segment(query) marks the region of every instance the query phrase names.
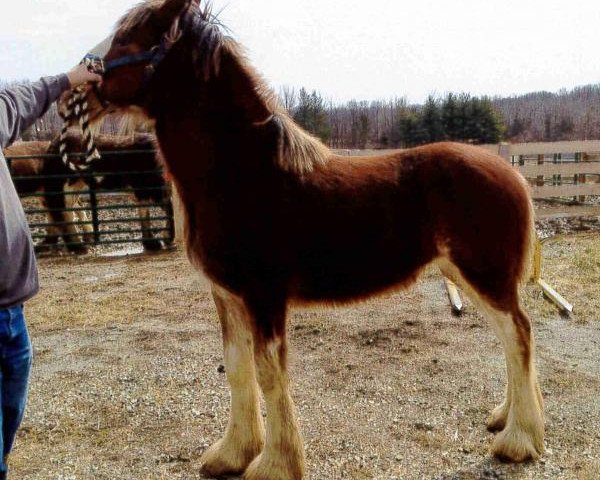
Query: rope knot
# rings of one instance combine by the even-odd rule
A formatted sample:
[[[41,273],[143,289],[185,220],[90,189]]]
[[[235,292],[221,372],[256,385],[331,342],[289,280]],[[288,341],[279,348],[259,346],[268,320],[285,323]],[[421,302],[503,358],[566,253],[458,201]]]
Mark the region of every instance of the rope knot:
[[[87,91],[85,86],[79,86],[73,90],[73,94],[69,97],[65,111],[60,113],[64,122],[59,141],[59,153],[64,164],[73,171],[79,172],[88,170],[91,166],[92,161],[102,158],[95,144],[89,122],[89,115],[88,111],[89,105],[87,99]],[[83,133],[82,142],[86,150],[86,154],[83,162],[70,160],[67,150],[67,139],[69,127],[77,121]]]

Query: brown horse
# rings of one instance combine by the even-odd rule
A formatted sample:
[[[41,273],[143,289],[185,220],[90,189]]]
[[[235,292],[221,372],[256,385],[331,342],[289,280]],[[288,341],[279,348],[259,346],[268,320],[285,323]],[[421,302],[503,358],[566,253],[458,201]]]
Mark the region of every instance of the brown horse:
[[[78,191],[89,190],[91,178],[73,172],[58,156],[60,138],[56,137],[52,142],[23,142],[14,144],[5,151],[7,158],[25,156],[31,157],[11,159],[11,170],[17,191],[22,197],[43,193],[40,199],[43,206],[48,209],[48,223],[53,225],[48,228],[45,238],[36,245],[36,251],[42,251],[57,244],[62,236],[69,250],[75,253],[87,253],[87,244],[93,243],[93,227],[81,202]],[[144,249],[150,251],[162,249],[161,240],[155,237],[151,222],[150,206],[160,204],[168,217],[173,218],[170,187],[159,170],[160,165],[156,157],[156,146],[154,135],[139,134],[125,136],[99,135],[95,142],[102,152],[102,158],[93,163],[92,169],[95,179],[94,188],[107,191],[131,189],[138,206]],[[82,136],[79,131],[69,131],[65,141],[69,152],[83,152]],[[44,157],[43,154],[54,154],[56,157]],[[125,151],[131,152],[124,156],[118,153]],[[168,239],[164,239],[167,245],[172,242]],[[83,231],[83,243],[79,230]]]
[[[48,152],[50,141],[30,141],[28,142],[18,142],[5,149],[5,156],[10,162],[10,171],[17,191],[20,197],[38,195],[41,205],[47,209],[47,205],[44,196],[39,195],[47,190],[44,175],[51,160],[61,161],[57,159],[51,159],[44,157]],[[91,241],[91,230],[85,210],[75,210],[64,214],[69,216],[66,221],[82,223],[84,229],[84,239]],[[45,245],[56,243],[64,227],[54,226],[47,226],[46,235],[41,244],[36,244],[36,251],[43,250]],[[48,223],[54,223],[48,211]],[[68,205],[80,207],[79,203],[74,202]],[[66,200],[76,200],[73,196]],[[27,158],[11,158],[13,157],[29,157]]]
[[[370,158],[339,157],[295,125],[244,58],[236,42],[224,35],[208,9],[187,0],[148,0],[129,12],[120,22],[107,56],[105,77],[93,110],[96,116],[109,109],[134,107],[156,122],[157,139],[186,211],[188,253],[193,263],[204,270],[213,283],[213,294],[222,326],[226,370],[231,389],[231,415],[224,437],[203,453],[203,472],[215,476],[243,472],[247,480],[301,479],[304,475],[304,451],[289,390],[287,367],[286,313],[290,303],[316,302],[332,304],[360,299],[385,290],[410,285],[425,266],[434,262],[466,291],[489,319],[504,347],[507,367],[506,400],[493,411],[488,426],[499,431],[492,446],[493,454],[515,462],[538,457],[543,450],[543,413],[534,360],[534,345],[530,322],[519,301],[518,283],[526,276],[533,235],[532,206],[525,181],[500,158],[476,147],[453,143],[441,143]],[[259,407],[261,389],[267,410],[265,429]]]
[[[142,233],[142,244],[145,250],[153,251],[162,249],[161,239],[155,238],[151,222],[150,208],[153,204],[161,205],[167,217],[172,218],[171,189],[159,169],[160,164],[156,157],[156,147],[154,135],[138,133],[126,136],[98,135],[95,139],[95,143],[102,156],[92,164],[93,178],[83,175],[66,176],[73,173],[59,157],[46,160],[43,171],[46,176],[44,183],[46,192],[45,201],[52,219],[58,226],[59,231],[70,250],[77,251],[85,250],[85,246],[81,244],[75,225],[70,222],[71,211],[63,208],[71,208],[79,202],[78,190],[87,190],[92,187],[104,191],[130,189],[137,203]],[[68,152],[81,152],[85,151],[81,132],[70,130],[65,140]],[[60,137],[56,137],[48,147],[48,154],[59,154]],[[57,235],[46,240],[53,242],[59,241]],[[82,226],[91,230],[91,226],[87,223]],[[50,193],[65,191],[65,195]],[[85,243],[90,242],[84,235]],[[125,156],[119,152],[129,152]],[[167,244],[172,243],[166,239]]]
[[[44,160],[43,156],[47,151],[50,141],[30,141],[28,142],[17,142],[6,148],[4,152],[6,157],[10,162],[10,169],[17,192],[22,196],[35,194],[43,191],[43,182],[40,176],[43,168]],[[28,158],[17,158],[13,159],[10,157],[30,157]]]

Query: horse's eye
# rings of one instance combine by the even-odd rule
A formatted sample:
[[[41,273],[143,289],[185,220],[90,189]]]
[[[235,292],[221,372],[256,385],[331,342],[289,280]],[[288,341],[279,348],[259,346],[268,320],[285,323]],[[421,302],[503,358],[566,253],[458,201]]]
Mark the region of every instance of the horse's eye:
[[[129,44],[130,43],[127,37],[123,36],[119,36],[121,37],[115,38],[114,42],[116,46],[123,47]]]

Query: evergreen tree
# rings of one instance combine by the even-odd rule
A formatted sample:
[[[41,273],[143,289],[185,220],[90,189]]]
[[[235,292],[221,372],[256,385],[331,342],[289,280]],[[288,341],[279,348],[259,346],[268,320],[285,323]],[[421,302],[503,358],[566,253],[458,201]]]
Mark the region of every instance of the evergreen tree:
[[[458,113],[459,109],[457,98],[453,93],[449,93],[442,104],[441,112],[445,135],[448,140],[455,140],[459,139],[460,132],[459,117]]]
[[[404,147],[410,147],[427,143],[428,133],[423,127],[422,118],[421,114],[415,107],[401,111],[392,134],[392,139],[395,146]]]
[[[324,141],[329,139],[331,131],[327,114],[325,107],[324,101],[320,95],[314,90],[310,94],[302,87],[298,96],[298,104],[294,110],[293,118],[297,122],[310,133],[319,137]]]
[[[443,121],[442,112],[438,100],[431,96],[429,96],[424,106],[420,116],[421,128],[425,137],[425,143],[430,143],[444,140],[446,136]]]
[[[501,141],[504,135],[505,130],[505,126],[500,114],[498,112],[493,105],[492,101],[488,97],[484,97],[478,100],[478,106],[477,113],[479,117],[479,121],[478,124],[480,128],[477,136],[475,139],[476,143],[497,143]]]

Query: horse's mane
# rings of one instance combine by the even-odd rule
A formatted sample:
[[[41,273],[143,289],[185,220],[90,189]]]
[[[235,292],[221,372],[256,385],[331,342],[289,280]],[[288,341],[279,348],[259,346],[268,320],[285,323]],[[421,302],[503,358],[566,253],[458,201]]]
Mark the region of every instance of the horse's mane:
[[[131,8],[117,23],[115,27],[115,34],[117,35],[122,34],[148,21],[154,12],[165,3],[165,0],[145,0]]]
[[[196,74],[199,80],[206,81],[219,75],[223,55],[227,54],[236,60],[243,73],[250,81],[253,91],[273,115],[273,120],[278,122],[279,130],[278,148],[276,162],[278,166],[284,170],[301,174],[306,173],[325,163],[330,154],[330,150],[320,140],[306,132],[293,121],[281,104],[277,96],[249,62],[241,45],[230,36],[225,34],[226,28],[212,11],[211,2],[204,2],[204,6],[200,7],[194,3],[190,7],[190,16],[185,35],[189,35],[193,44],[192,58],[194,62]],[[163,5],[164,0],[149,0],[133,8],[117,25],[117,34],[122,34],[148,21],[155,10]]]

